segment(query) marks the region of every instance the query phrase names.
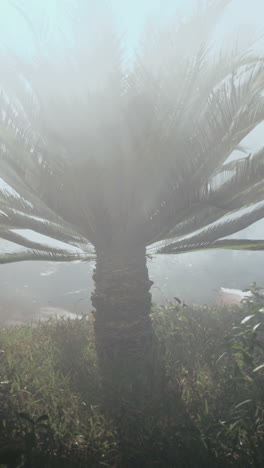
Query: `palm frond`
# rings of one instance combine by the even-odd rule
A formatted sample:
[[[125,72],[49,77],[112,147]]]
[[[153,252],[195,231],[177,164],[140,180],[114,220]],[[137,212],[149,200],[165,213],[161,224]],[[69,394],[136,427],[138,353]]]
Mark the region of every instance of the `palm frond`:
[[[177,87],[182,86],[176,79],[177,75],[171,73],[175,85],[174,92],[168,88],[168,80],[164,80],[164,90],[162,78],[159,77],[159,88],[155,90],[163,109],[159,105],[157,115],[161,116],[159,121],[166,131],[163,138],[162,126],[155,132],[163,139],[163,145],[153,137],[149,144],[149,166],[153,161],[153,147],[157,148],[160,155],[160,160],[154,162],[157,180],[150,176],[149,180],[155,188],[146,193],[141,222],[149,225],[148,244],[167,235],[179,221],[177,214],[183,210],[188,210],[191,206],[203,201],[204,197],[203,188],[208,183],[214,172],[218,170],[231,153],[237,148],[244,137],[248,134],[264,119],[264,102],[261,94],[263,90],[264,66],[263,58],[251,57],[248,51],[232,62],[232,67],[225,69],[226,74],[220,74],[217,81],[212,73],[214,69],[207,55],[196,62],[195,75],[201,78],[202,91],[192,85],[186,94],[184,105],[179,105],[177,98],[182,98],[184,93],[177,94]],[[188,78],[187,72],[182,66],[186,79],[180,80],[185,83]],[[171,173],[166,174],[164,170],[165,162]],[[139,191],[138,198],[142,195]],[[165,102],[167,106],[164,112]]]
[[[80,233],[76,232],[71,225],[67,223],[55,213],[50,210],[40,201],[36,197],[32,196],[28,199],[23,198],[10,186],[5,184],[1,191],[1,183],[0,186],[0,196],[2,221],[8,229],[30,229],[39,233],[72,245],[85,245],[88,247],[89,243],[87,239],[83,237]]]
[[[66,251],[59,253],[50,252],[50,250],[45,251],[31,250],[26,250],[21,252],[5,253],[0,253],[0,264],[4,264],[17,262],[24,261],[52,261],[61,262],[88,261],[93,260],[89,256],[77,254],[70,253]]]
[[[255,204],[264,200],[264,149],[237,160],[233,160],[223,165],[219,170],[215,172],[204,193],[204,199],[199,203],[194,204],[187,210],[178,213],[178,224],[168,233],[167,238],[170,239],[175,237],[179,238],[188,235],[193,234],[198,230],[210,225],[229,213],[243,209],[247,210]]]
[[[217,221],[210,224],[206,223],[205,227],[190,233],[187,235],[179,236],[176,238],[161,242],[159,242],[153,246],[154,252],[155,250],[159,253],[175,253],[179,250],[182,251],[184,245],[196,245],[211,244],[222,238],[233,234],[246,228],[264,217],[264,201],[263,201],[246,208],[229,213],[217,219]]]
[[[264,149],[260,149],[257,153],[248,155],[247,157],[232,161],[223,165],[219,171],[215,175],[213,179],[210,183],[210,193],[209,198],[211,203],[223,208],[238,209],[245,205],[255,203],[264,199]]]
[[[260,251],[264,250],[264,241],[260,240],[252,239],[253,240],[245,239],[225,239],[211,242],[194,242],[194,243],[186,241],[186,242],[179,243],[175,249],[171,246],[163,247],[155,252],[151,247],[148,251],[149,255],[158,254],[177,254],[188,253],[207,250],[214,249],[236,250],[253,251]]]

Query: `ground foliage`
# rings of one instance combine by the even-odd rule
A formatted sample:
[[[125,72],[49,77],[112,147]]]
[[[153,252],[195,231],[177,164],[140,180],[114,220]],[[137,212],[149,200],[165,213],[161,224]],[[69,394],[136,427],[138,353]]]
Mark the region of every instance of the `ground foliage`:
[[[1,375],[0,392],[1,405],[0,422],[0,467],[96,467],[100,466],[111,467],[143,466],[150,467],[262,467],[264,460],[264,315],[263,299],[257,288],[253,285],[253,299],[249,299],[242,307],[193,307],[171,304],[166,307],[154,307],[152,315],[156,338],[155,347],[156,359],[165,371],[160,380],[156,379],[156,389],[160,400],[158,406],[152,408],[152,415],[136,414],[130,440],[121,440],[112,421],[108,420],[101,412],[101,387],[96,358],[92,320],[61,320],[4,329],[0,330],[0,371]],[[179,389],[181,397],[194,424],[195,432],[186,424],[185,415],[177,413]],[[197,451],[201,443],[204,448],[203,454]]]

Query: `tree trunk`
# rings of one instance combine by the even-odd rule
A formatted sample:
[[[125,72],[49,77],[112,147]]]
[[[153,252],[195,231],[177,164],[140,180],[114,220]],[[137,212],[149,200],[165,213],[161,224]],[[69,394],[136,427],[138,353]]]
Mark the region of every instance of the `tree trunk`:
[[[150,314],[151,310],[151,299],[150,288],[152,284],[148,276],[145,247],[134,250],[127,249],[116,252],[97,252],[97,262],[93,277],[95,284],[95,290],[92,296],[92,303],[95,309],[95,335],[99,367],[101,371],[104,400],[104,408],[114,421],[119,434],[121,459],[119,467],[142,467],[153,466],[156,457],[164,456],[155,452],[164,450],[165,459],[171,443],[174,459],[178,461],[188,454],[192,461],[180,466],[196,467],[191,452],[178,438],[178,432],[191,434],[190,446],[194,447],[194,440],[197,436],[193,431],[193,424],[181,399],[180,390],[176,389],[171,397],[167,392],[165,372],[156,352],[158,348],[155,344]],[[163,449],[160,449],[159,439],[166,437]],[[170,430],[171,418],[175,427]],[[173,429],[174,439],[169,435]],[[165,466],[175,466],[168,462]],[[172,441],[169,445],[169,437]]]
[[[137,413],[139,401],[149,397],[152,390],[151,382],[146,382],[146,363],[151,353],[152,342],[153,338],[150,314],[151,308],[151,299],[150,288],[153,283],[149,280],[146,262],[146,252],[144,247],[132,251],[128,249],[117,252],[97,252],[97,262],[93,277],[95,284],[95,290],[92,296],[92,303],[95,309],[95,332],[97,353],[102,376],[108,410],[115,415],[115,419],[120,418],[124,412],[132,414],[132,407]],[[148,377],[153,374],[153,369],[148,368]]]

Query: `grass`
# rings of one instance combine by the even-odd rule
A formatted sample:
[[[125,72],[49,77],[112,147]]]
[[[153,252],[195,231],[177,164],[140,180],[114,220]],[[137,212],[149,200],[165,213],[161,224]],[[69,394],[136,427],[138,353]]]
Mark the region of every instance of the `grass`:
[[[163,415],[155,417],[155,408],[153,408],[153,425],[146,430],[141,457],[141,466],[175,467],[179,466],[216,467],[264,467],[264,316],[262,302],[256,291],[254,300],[245,304],[242,308],[208,307],[153,307],[153,323],[156,335],[157,358],[165,370],[166,378],[159,383],[163,388]],[[0,329],[0,463],[0,467],[117,467],[121,466],[118,436],[113,423],[105,418],[101,411],[102,395],[96,357],[92,322],[84,318],[80,320],[61,320],[4,329]],[[192,442],[192,434],[178,427],[175,401],[179,394],[179,388],[181,396],[196,427],[206,455],[205,462],[189,465],[183,461],[184,456],[183,449],[179,463],[179,453],[176,449],[187,439]]]

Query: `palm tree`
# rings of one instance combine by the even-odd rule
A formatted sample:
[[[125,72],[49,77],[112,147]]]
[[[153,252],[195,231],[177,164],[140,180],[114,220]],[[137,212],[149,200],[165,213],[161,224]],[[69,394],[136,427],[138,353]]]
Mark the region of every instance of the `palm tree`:
[[[75,22],[67,53],[47,53],[38,41],[36,60],[2,56],[1,73],[1,175],[14,191],[1,191],[0,236],[26,248],[21,252],[0,255],[0,263],[32,259],[50,259],[55,261],[86,260],[97,259],[94,273],[95,289],[91,299],[95,310],[95,330],[98,354],[102,370],[109,386],[116,385],[112,392],[113,408],[120,404],[120,393],[115,382],[128,392],[137,394],[138,374],[142,377],[144,356],[152,343],[150,281],[146,264],[147,255],[180,253],[213,248],[264,250],[264,240],[224,239],[232,234],[245,228],[263,217],[264,150],[243,157],[244,148],[239,145],[249,133],[264,120],[264,59],[254,52],[254,42],[251,37],[243,46],[215,53],[209,48],[211,34],[230,0],[214,0],[185,23],[172,21],[164,27],[148,28],[139,51],[132,65],[127,63],[122,52],[122,42],[107,23],[98,35],[90,23],[89,36],[85,22]],[[48,246],[46,237],[33,240],[22,229],[30,230],[62,243]],[[241,151],[241,158],[235,160],[230,157],[235,150]],[[79,18],[87,18],[86,13],[78,10]],[[127,381],[127,368],[134,371]]]

